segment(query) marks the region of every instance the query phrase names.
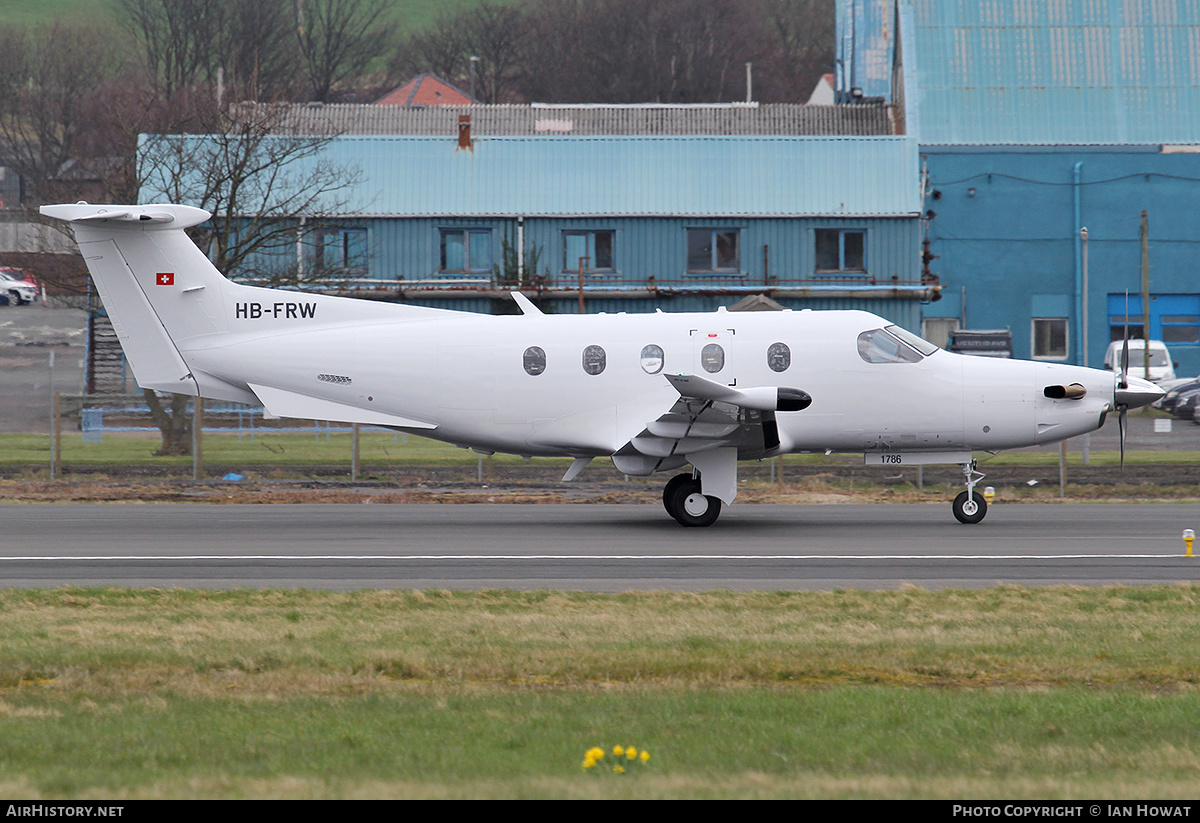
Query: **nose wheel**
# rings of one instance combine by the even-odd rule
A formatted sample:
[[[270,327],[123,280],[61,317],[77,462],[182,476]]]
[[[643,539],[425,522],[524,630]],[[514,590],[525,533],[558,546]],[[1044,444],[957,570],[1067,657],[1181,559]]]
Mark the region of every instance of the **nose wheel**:
[[[987,503],[983,496],[975,491],[975,485],[986,476],[975,469],[976,464],[973,460],[970,464],[962,464],[963,471],[967,489],[957,495],[952,504],[953,515],[962,524],[976,524],[982,521],[986,515],[987,509]]]
[[[700,479],[689,474],[681,474],[672,478],[666,485],[663,492],[663,502],[665,510],[681,525],[691,527],[702,527],[711,525],[718,519],[722,504],[720,499],[702,494]]]

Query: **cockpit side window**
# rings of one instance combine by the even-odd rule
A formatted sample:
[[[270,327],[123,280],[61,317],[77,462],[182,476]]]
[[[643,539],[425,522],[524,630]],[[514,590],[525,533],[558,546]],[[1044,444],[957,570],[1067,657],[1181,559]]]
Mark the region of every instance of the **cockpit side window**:
[[[884,328],[888,333],[913,347],[921,354],[925,356],[929,356],[938,351],[940,347],[903,328],[896,325],[890,325]]]
[[[922,354],[908,344],[883,329],[876,329],[860,333],[857,340],[858,353],[864,361],[874,364],[897,363],[911,363],[920,362],[923,358]]]

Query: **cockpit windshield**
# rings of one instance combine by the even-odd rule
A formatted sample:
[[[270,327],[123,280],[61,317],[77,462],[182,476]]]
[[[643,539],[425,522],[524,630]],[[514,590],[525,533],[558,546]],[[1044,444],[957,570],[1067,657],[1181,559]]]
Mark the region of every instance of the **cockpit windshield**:
[[[875,329],[861,333],[857,338],[858,353],[864,361],[875,364],[884,363],[916,363],[939,349],[936,346],[897,326],[892,325],[882,329]]]

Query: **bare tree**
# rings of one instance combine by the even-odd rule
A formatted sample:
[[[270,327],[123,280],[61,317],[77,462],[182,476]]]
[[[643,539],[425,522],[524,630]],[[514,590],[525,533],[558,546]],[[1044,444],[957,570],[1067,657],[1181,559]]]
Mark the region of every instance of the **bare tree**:
[[[530,21],[522,4],[508,4],[482,0],[477,4],[452,13],[443,12],[432,29],[412,36],[400,52],[399,66],[410,72],[431,72],[465,89],[469,84],[471,56],[478,57],[475,97],[485,103],[520,102],[520,78],[523,73],[530,32]]]
[[[117,0],[118,15],[140,46],[140,56],[148,77],[158,91],[167,97],[206,78],[211,59],[213,32],[211,16],[218,3],[213,0],[194,0],[190,2],[173,2],[169,0]]]
[[[297,264],[297,246],[312,240],[307,236],[336,223],[337,216],[348,211],[361,175],[357,168],[328,159],[326,152],[336,134],[291,134],[284,124],[289,104],[241,104],[222,117],[222,129],[203,135],[144,135],[138,153],[138,171],[143,193],[204,208],[214,214],[196,237],[220,271],[239,277],[277,285],[310,282],[330,276],[328,270]]]
[[[516,5],[487,4],[442,16],[434,27],[411,38],[403,54],[410,69],[431,71],[461,83],[470,53],[481,56],[481,97],[489,102],[531,100],[564,103],[678,103],[738,101],[745,95],[745,63],[754,64],[755,99],[768,102],[798,102],[806,99],[814,82],[833,61],[833,0],[527,0]]]
[[[765,99],[773,99],[785,102],[805,102],[822,74],[833,70],[835,39],[835,18],[833,2],[829,0],[763,0],[768,20],[768,42],[771,46],[770,57],[760,73],[762,93]]]
[[[331,274],[327,267],[298,265],[298,260],[310,259],[315,235],[348,207],[352,190],[360,182],[357,169],[328,160],[324,155],[335,135],[293,134],[285,126],[288,104],[247,103],[216,113],[216,128],[198,136],[178,134],[142,135],[135,171],[143,199],[163,199],[197,206],[212,212],[212,218],[194,230],[194,238],[220,271],[272,285],[309,282]],[[187,396],[174,395],[167,405],[151,391],[145,396],[164,440],[158,454],[188,454],[192,446]]]
[[[397,52],[389,67],[389,74],[396,78],[405,79],[414,74],[428,72],[466,89],[465,77],[468,69],[469,49],[465,36],[454,22],[454,16],[443,12],[437,23],[430,28],[412,35]]]
[[[325,102],[334,86],[346,78],[362,74],[369,64],[384,51],[394,32],[394,26],[386,21],[384,16],[389,6],[389,0],[298,0],[296,30],[305,73],[309,83],[311,100]]]
[[[214,88],[221,82],[233,93],[249,99],[277,99],[294,93],[300,65],[296,38],[291,34],[295,16],[293,0],[117,0],[120,17],[139,45],[140,60],[159,94],[169,97],[198,84]]]
[[[35,209],[38,204],[72,195],[74,184],[65,179],[66,166],[76,157],[76,143],[90,124],[81,117],[81,104],[103,81],[114,65],[114,55],[102,33],[90,28],[70,26],[56,21],[47,27],[31,31],[8,28],[0,31],[0,149],[4,163],[21,175],[25,185],[25,204]]]

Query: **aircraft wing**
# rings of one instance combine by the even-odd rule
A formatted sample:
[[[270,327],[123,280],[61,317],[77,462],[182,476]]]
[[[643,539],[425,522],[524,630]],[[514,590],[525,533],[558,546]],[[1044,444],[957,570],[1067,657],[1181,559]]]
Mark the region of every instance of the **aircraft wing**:
[[[652,421],[613,456],[613,462],[624,474],[645,475],[697,462],[693,457],[716,449],[735,449],[737,458],[748,459],[764,456],[780,444],[774,412],[800,410],[809,406],[811,398],[801,390],[771,386],[742,389],[724,385],[696,375],[666,375],[681,397],[659,418]]]

